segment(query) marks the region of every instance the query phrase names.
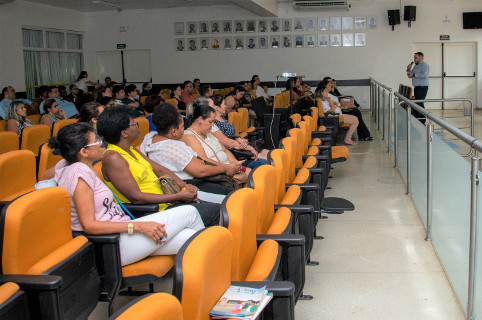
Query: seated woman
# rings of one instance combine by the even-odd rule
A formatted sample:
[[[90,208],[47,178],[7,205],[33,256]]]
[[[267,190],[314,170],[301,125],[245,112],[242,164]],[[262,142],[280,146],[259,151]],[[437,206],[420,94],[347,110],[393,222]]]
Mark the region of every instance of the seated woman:
[[[198,189],[204,193],[198,192],[199,198],[207,202],[214,202],[221,203],[223,198],[218,195],[227,195],[234,189],[202,179],[211,176],[221,174],[232,176],[240,170],[241,166],[236,164],[206,165],[202,159],[198,158],[196,153],[189,147],[184,142],[180,141],[184,133],[184,121],[182,117],[175,107],[168,103],[163,103],[154,109],[152,116],[152,120],[157,129],[157,132],[151,132],[146,135],[141,145],[141,151],[145,154],[152,160],[170,170],[186,182],[195,185]]]
[[[34,125],[27,117],[27,111],[25,105],[20,101],[13,101],[9,106],[6,118],[6,131],[11,131],[15,132],[20,136],[24,128]]]
[[[196,203],[197,195],[197,187],[187,184],[168,169],[154,162],[132,147],[132,143],[139,137],[138,123],[133,120],[133,111],[131,107],[121,105],[106,109],[99,117],[97,123],[97,130],[104,139],[109,144],[102,160],[101,174],[107,185],[121,202],[139,204],[159,204],[159,211],[163,211],[177,202],[182,203],[189,203],[196,207],[205,225],[210,226],[219,224],[220,208],[218,204],[206,203]],[[172,178],[182,191],[174,194],[165,194],[158,180],[163,175],[168,175]]]
[[[156,107],[160,105],[163,101],[161,97],[157,95],[151,95],[146,98],[146,99],[144,107],[145,112],[149,114],[145,117],[149,122],[149,132],[156,131],[156,128],[152,121],[152,114],[155,108]]]
[[[171,93],[171,98],[176,100],[177,102],[177,106],[176,106],[180,113],[185,114],[186,112],[186,104],[182,101],[181,96],[183,90],[182,89],[182,85],[177,85],[175,89]]]
[[[290,82],[291,84],[293,104],[298,103],[298,110],[294,111],[301,114],[303,110],[307,110],[314,105],[313,99],[311,97],[311,92],[302,86],[302,81],[300,77],[295,77],[289,79],[286,83],[286,90],[289,91],[290,89]]]
[[[40,120],[40,124],[48,125],[52,131],[53,123],[54,123],[59,120],[67,118],[65,113],[64,110],[60,109],[55,99],[49,99],[44,102],[44,107],[45,113],[41,116]]]
[[[233,148],[239,150],[247,150],[253,153],[253,161],[250,161],[247,166],[253,169],[261,165],[266,164],[268,150],[262,149],[260,153],[251,145],[249,144],[247,139],[242,138],[236,135],[234,126],[227,120],[226,115],[233,110],[227,106],[224,99],[220,95],[216,95],[211,98],[214,105],[214,109],[216,110],[215,125],[219,130],[212,131],[212,133],[223,145],[229,149]],[[227,99],[232,101],[232,97],[228,97]],[[232,107],[232,102],[228,104]]]
[[[114,201],[112,192],[97,176],[93,169],[93,163],[102,159],[104,150],[101,146],[102,142],[96,135],[93,127],[86,123],[77,123],[62,128],[56,137],[52,137],[49,142],[49,147],[58,150],[63,158],[55,167],[55,180],[58,185],[66,189],[71,197],[71,226],[73,231],[83,231],[89,234],[104,234],[121,233],[119,242],[122,266],[136,262],[152,255],[169,255],[176,254],[181,247],[195,232],[204,228],[202,221],[196,209],[191,206],[179,207],[148,215],[132,221]]]
[[[331,88],[325,85],[323,83],[319,88],[322,95],[322,102],[323,112],[326,113],[328,112],[342,114],[341,109],[335,105],[328,95]],[[353,134],[357,128],[359,123],[357,118],[352,115],[345,114],[343,116],[344,122],[350,124],[350,127],[344,139],[345,144],[350,145],[355,145],[356,143],[351,139]]]
[[[97,120],[99,116],[104,110],[104,106],[97,102],[88,102],[81,107],[79,114],[79,122],[83,122],[88,123],[92,125],[94,129],[96,129],[97,121]]]
[[[188,127],[185,131],[182,140],[197,153],[198,156],[205,160],[212,161],[219,165],[235,164],[239,165],[245,161],[238,161],[230,151],[225,148],[211,132],[215,118],[215,111],[211,106],[213,100],[202,97],[195,100],[193,105],[194,107],[193,114],[189,116],[186,122]],[[241,184],[247,182],[247,176],[240,172],[233,177]],[[247,171],[251,169],[246,169]]]

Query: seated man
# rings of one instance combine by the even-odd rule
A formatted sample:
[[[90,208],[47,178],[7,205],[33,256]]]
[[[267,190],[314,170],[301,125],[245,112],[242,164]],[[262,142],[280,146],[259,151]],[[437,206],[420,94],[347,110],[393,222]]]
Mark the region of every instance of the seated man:
[[[49,99],[54,99],[56,100],[59,107],[59,108],[65,112],[67,118],[71,118],[75,117],[78,113],[78,111],[74,103],[66,101],[65,101],[60,97],[60,93],[58,89],[58,87],[52,86],[48,88],[47,95]],[[44,100],[40,105],[39,109],[41,114],[45,113],[43,106],[44,102]]]
[[[8,109],[10,105],[13,101],[20,101],[28,108],[33,102],[27,99],[16,99],[16,93],[15,89],[11,86],[7,86],[2,89],[2,92],[3,98],[0,103],[0,118],[5,119],[7,115]]]
[[[193,84],[191,81],[187,80],[183,82],[184,89],[181,95],[181,99],[186,105],[186,106],[190,103],[196,100],[196,96],[194,95],[193,88]]]

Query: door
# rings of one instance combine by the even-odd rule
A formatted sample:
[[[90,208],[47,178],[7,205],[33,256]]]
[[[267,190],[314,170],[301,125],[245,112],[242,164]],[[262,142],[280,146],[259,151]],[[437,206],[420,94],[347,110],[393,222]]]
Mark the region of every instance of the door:
[[[135,83],[151,82],[151,55],[150,50],[122,50],[117,51],[111,51],[97,52],[96,55],[97,77],[101,82],[105,77],[109,76],[113,81],[118,82]]]

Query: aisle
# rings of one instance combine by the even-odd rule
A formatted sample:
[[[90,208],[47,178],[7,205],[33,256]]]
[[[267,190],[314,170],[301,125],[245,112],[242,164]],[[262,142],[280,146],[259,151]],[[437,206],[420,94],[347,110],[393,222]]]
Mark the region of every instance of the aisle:
[[[326,196],[340,196],[352,200],[357,210],[339,215],[329,215],[328,219],[320,220],[318,226],[318,235],[323,235],[325,240],[316,240],[311,259],[321,262],[319,266],[307,266],[305,293],[314,295],[315,299],[311,301],[298,301],[296,308],[296,319],[338,320],[349,319],[408,319],[438,319],[464,319],[464,316],[432,247],[425,239],[425,231],[410,198],[405,195],[405,187],[397,170],[393,168],[392,156],[387,153],[383,143],[375,133],[375,129],[370,128],[376,140],[371,142],[359,142],[357,146],[350,147],[350,158],[347,162],[335,164],[329,184],[334,189],[326,191]],[[369,120],[369,114],[364,112],[364,118]]]

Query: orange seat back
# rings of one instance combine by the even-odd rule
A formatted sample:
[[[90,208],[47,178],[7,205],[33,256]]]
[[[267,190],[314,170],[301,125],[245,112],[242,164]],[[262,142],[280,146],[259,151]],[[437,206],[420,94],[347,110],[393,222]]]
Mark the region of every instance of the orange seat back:
[[[288,164],[285,169],[286,171],[287,183],[292,183],[295,178],[296,174],[295,170],[296,166],[296,139],[290,136],[285,138],[281,141],[282,149],[286,150],[288,162]]]
[[[249,112],[247,108],[242,107],[238,109],[238,112],[240,116],[240,132],[244,132],[248,130],[249,116]]]
[[[4,120],[0,120],[0,132],[1,132],[5,131],[6,127],[6,121]]]
[[[241,132],[240,128],[241,124],[240,125],[241,119],[239,112],[233,111],[228,114],[228,121],[234,126],[235,130],[235,134],[237,135]]]
[[[298,113],[294,114],[293,113],[290,117],[291,123],[292,123],[292,127],[296,127],[301,120],[301,115]]]
[[[41,145],[47,142],[51,135],[49,126],[45,125],[36,125],[27,127],[22,130],[21,138],[20,149],[25,150],[29,150],[33,152],[35,156],[38,156],[39,149]]]
[[[279,205],[282,201],[286,193],[286,189],[285,184],[288,183],[287,178],[288,171],[286,169],[289,165],[288,154],[286,150],[282,149],[274,149],[269,152],[268,157],[275,169],[276,174],[275,191],[276,189],[275,196],[275,203]]]
[[[33,114],[26,117],[34,124],[39,124],[40,122],[41,115],[39,114]]]
[[[140,131],[139,138],[134,141],[133,145],[134,147],[138,146],[142,143],[144,138],[147,133],[149,133],[149,121],[145,118],[147,117],[138,117],[133,120],[139,123],[139,130]]]
[[[76,120],[78,119],[63,119],[54,122],[52,128],[52,136],[56,136],[61,128],[62,128],[71,124],[79,122]]]
[[[311,127],[312,132],[314,131],[318,131],[318,123],[319,115],[318,108],[316,107],[311,107],[311,114],[312,118]]]
[[[19,138],[17,133],[10,131],[3,131],[5,132],[0,132],[0,154],[5,153],[11,151],[18,150],[19,148]]]
[[[214,306],[231,284],[231,265],[233,238],[230,231],[225,228],[220,226],[214,226],[202,230],[185,243],[176,256],[175,267],[175,277],[173,293],[181,302],[184,319],[197,320],[210,320],[209,313]]]
[[[170,104],[177,108],[178,102],[176,99],[172,98],[173,99],[166,99],[165,102]]]
[[[302,157],[305,153],[305,148],[304,135],[302,129],[298,128],[293,128],[288,131],[290,137],[293,138],[294,142],[294,153],[295,151],[294,160],[294,167],[297,168],[301,168],[303,165],[303,161]],[[302,124],[303,130],[305,130],[304,124]],[[306,149],[307,151],[307,146]]]
[[[275,98],[275,108],[288,108],[290,104],[290,100],[289,91],[285,91],[281,93],[276,95]]]
[[[17,150],[9,152],[0,155],[0,180],[2,181],[0,184],[0,201],[9,201],[25,193],[33,190],[36,182],[36,160],[34,154],[28,150]]]
[[[277,183],[276,170],[272,165],[263,165],[258,167],[250,173],[250,178],[251,188],[256,191],[258,202],[256,229],[256,234],[266,234],[273,221],[274,215],[275,196],[279,190],[273,190],[273,180]]]
[[[183,320],[182,308],[179,300],[175,297],[167,293],[160,292],[144,296],[133,305],[116,317],[114,318],[117,320],[146,319],[180,320]]]
[[[144,105],[147,99],[147,96],[141,96],[140,99],[141,104],[143,104]]]
[[[316,98],[316,104],[318,108],[318,116],[321,117],[325,117],[324,110],[323,112],[322,99],[320,98]]]
[[[53,167],[62,159],[62,155],[54,155],[53,153],[53,149],[49,148],[47,144],[43,144],[40,149],[39,154],[37,177],[38,181],[42,180],[44,175],[47,170]]]

